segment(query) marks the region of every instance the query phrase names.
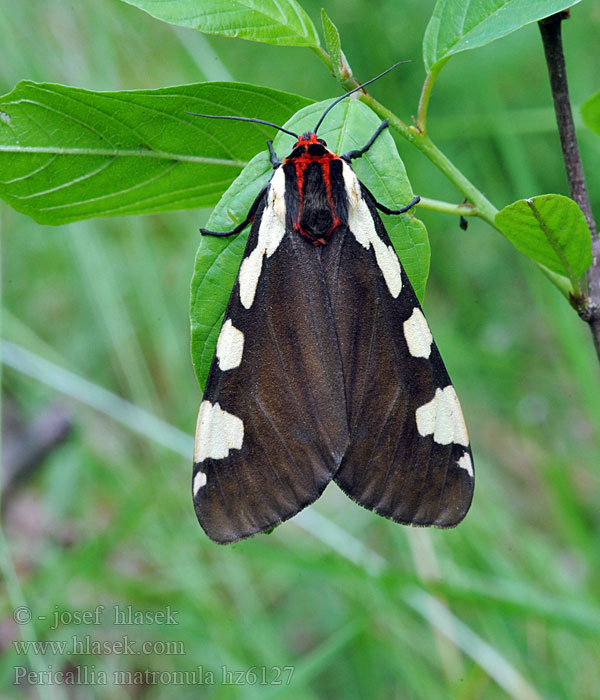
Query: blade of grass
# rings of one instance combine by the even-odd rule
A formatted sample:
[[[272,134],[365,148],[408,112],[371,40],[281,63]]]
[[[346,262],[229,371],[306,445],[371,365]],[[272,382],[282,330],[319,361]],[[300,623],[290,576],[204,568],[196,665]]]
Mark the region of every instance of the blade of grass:
[[[305,509],[294,518],[293,522],[308,533],[344,558],[362,568],[370,575],[376,576],[383,572],[387,565],[386,561],[381,555],[367,547],[350,533],[345,530],[314,509]]]
[[[31,618],[27,621],[17,622],[17,610],[30,610],[21,586],[19,578],[16,572],[8,544],[5,538],[2,525],[0,522],[0,568],[7,596],[13,612],[13,618],[18,625],[21,640],[25,642],[32,642],[37,640],[35,628]],[[42,683],[38,685],[39,697],[43,700],[61,700],[66,697],[60,688]],[[36,673],[41,674],[46,668],[44,657],[36,654],[28,647],[26,655],[30,669]],[[2,373],[5,360],[2,344],[0,346],[0,387],[2,387]],[[0,425],[2,425],[3,394],[0,389]],[[2,266],[0,266],[0,302],[2,299]],[[1,233],[2,225],[2,219],[0,215],[0,247],[2,239]],[[2,315],[0,315],[0,333],[3,329]],[[2,432],[0,429],[0,449],[2,446]],[[0,489],[0,499],[3,494]]]
[[[407,529],[405,533],[409,544],[412,560],[418,579],[426,585],[440,580],[440,574],[432,539],[429,533],[423,529]],[[433,625],[430,619],[428,619],[436,645],[442,668],[450,684],[456,683],[464,673],[464,668],[459,649],[454,640],[449,640],[447,636],[442,634],[437,626]],[[435,597],[444,609],[448,611],[448,603],[440,594]]]
[[[234,76],[230,72],[221,58],[214,48],[209,42],[204,35],[198,32],[193,33],[186,29],[173,25],[169,25],[178,41],[203,75],[206,81],[226,81],[231,82],[235,80]]]
[[[327,667],[328,663],[355,638],[362,628],[362,623],[355,621],[351,621],[341,629],[334,633],[314,649],[308,653],[296,664],[292,679],[294,684],[295,691],[299,682],[305,686]],[[289,697],[289,690],[284,681],[281,686],[274,686],[265,693],[261,688],[260,698]]]
[[[525,679],[495,648],[474,632],[458,618],[444,605],[431,595],[419,590],[414,590],[406,593],[404,599],[411,607],[455,644],[493,678],[499,686],[505,690],[509,697],[519,700],[542,700],[540,694]]]
[[[0,527],[0,567],[8,599],[14,615],[20,616],[30,610],[23,592],[2,527]],[[38,653],[27,644],[26,658],[29,666],[28,670],[42,678],[44,673],[48,673],[48,665],[44,656]],[[42,682],[36,684],[39,700],[68,700],[60,685],[50,684]],[[26,643],[38,641],[33,621],[29,618],[29,622],[19,622],[18,625],[21,639]]]
[[[45,384],[78,401],[104,414],[142,436],[178,454],[190,458],[193,451],[193,440],[191,436],[130,402],[103,388],[7,340],[3,340],[1,345],[3,363],[34,379]]]
[[[110,244],[96,235],[95,229],[85,224],[81,224],[72,230],[71,241],[77,266],[80,268],[83,285],[109,340],[113,357],[123,385],[131,396],[135,404],[140,404],[148,407],[157,408],[161,405],[143,352],[136,335],[136,325],[130,317],[123,299],[119,277],[111,260],[119,260],[118,253],[110,249]]]

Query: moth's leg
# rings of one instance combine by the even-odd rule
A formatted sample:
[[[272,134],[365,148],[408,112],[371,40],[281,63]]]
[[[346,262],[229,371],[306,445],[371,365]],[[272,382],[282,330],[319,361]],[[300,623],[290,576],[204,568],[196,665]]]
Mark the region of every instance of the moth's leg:
[[[420,200],[420,196],[415,196],[409,204],[404,207],[400,209],[391,209],[380,203],[375,200],[375,206],[381,211],[386,214],[390,215],[394,215],[404,213],[409,210],[417,204]]]
[[[278,167],[282,164],[274,150],[272,141],[270,139],[267,144],[270,156],[270,160],[274,169]]]
[[[201,228],[200,231],[202,235],[208,235],[222,237],[238,234],[243,231],[246,226],[253,221],[257,209],[262,199],[267,192],[270,183],[267,183],[261,190],[250,208],[250,209],[245,220],[233,229],[225,232],[216,232]]]
[[[361,157],[363,154],[367,152],[384,129],[388,128],[389,125],[387,120],[384,120],[369,140],[365,146],[360,149],[356,150],[350,151],[340,156],[343,159],[349,162],[350,160]]]
[[[358,150],[351,151],[341,156],[344,159],[349,162],[351,159],[361,157],[373,144],[382,131],[389,126],[387,120],[384,120],[364,147]],[[377,208],[384,213],[390,215],[402,214],[414,207],[420,200],[420,196],[415,196],[408,205],[400,209],[391,209],[377,201],[370,192],[373,199],[374,203]]]
[[[405,213],[417,204],[421,200],[420,196],[414,196],[409,204],[399,209],[391,209],[382,203],[378,202],[370,190],[362,183],[360,183],[363,195],[367,194],[375,207],[384,213],[390,215],[395,215]]]

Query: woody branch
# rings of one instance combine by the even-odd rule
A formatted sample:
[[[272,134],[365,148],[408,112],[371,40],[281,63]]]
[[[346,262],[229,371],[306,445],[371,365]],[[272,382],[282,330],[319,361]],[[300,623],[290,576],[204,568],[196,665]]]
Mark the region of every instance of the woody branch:
[[[580,315],[590,326],[597,354],[600,360],[600,239],[598,235],[591,207],[575,131],[569,95],[561,32],[562,21],[570,17],[570,11],[566,10],[555,14],[539,22],[552,91],[557,122],[570,191],[571,198],[579,205],[585,216],[591,234],[592,254],[592,264],[586,273],[588,293],[584,298],[572,300]]]

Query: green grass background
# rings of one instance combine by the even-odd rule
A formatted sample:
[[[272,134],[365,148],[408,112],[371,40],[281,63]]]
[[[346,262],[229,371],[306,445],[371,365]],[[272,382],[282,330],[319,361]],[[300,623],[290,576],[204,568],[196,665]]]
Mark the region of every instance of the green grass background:
[[[266,535],[226,548],[211,544],[196,523],[190,496],[191,461],[184,438],[178,453],[157,444],[169,431],[141,421],[152,437],[143,437],[89,407],[93,390],[67,377],[68,393],[81,392],[83,401],[61,397],[51,386],[60,375],[44,365],[41,382],[5,367],[2,382],[30,417],[58,399],[73,413],[74,433],[5,506],[2,599],[0,610],[1,697],[82,698],[457,698],[600,698],[600,449],[600,373],[588,330],[548,281],[500,235],[475,219],[463,233],[455,217],[420,211],[432,238],[432,267],[424,308],[461,400],[471,434],[477,476],[474,506],[455,531],[426,531],[400,527],[359,508],[332,486],[307,514]],[[43,227],[1,204],[3,337],[135,404],[191,436],[200,399],[189,356],[188,299],[194,256],[207,211],[90,221],[57,228]],[[339,88],[312,52],[213,37],[168,26],[117,0],[4,3],[0,28],[0,88],[5,94],[23,77],[108,91],[227,79],[258,83],[319,99],[338,96]],[[430,105],[429,130],[436,143],[499,208],[518,198],[549,192],[568,194],[538,28],[531,26],[482,49],[454,57],[442,71]],[[328,0],[326,10],[341,32],[344,49],[357,76],[365,80],[397,60],[413,59],[373,88],[373,95],[407,121],[415,114],[422,77],[421,40],[434,2],[418,0]],[[160,682],[130,686],[13,686],[15,667],[30,664],[39,670],[83,666],[112,675],[114,670],[212,671],[216,683],[202,686]],[[563,30],[574,107],[599,89],[597,39],[600,28],[600,5],[583,1]],[[49,653],[27,659],[11,644],[21,631],[40,640],[82,639],[181,642],[184,654],[65,656]],[[460,195],[417,151],[398,141],[415,193],[460,202]],[[238,671],[294,665],[291,685],[222,685],[222,667]],[[151,624],[120,628],[111,623],[114,604],[146,611],[176,610],[178,625]],[[593,202],[600,212],[600,141],[580,125],[579,137]],[[107,606],[100,625],[67,625],[51,630],[53,612],[93,610],[98,603]],[[34,627],[16,627],[11,608],[23,600],[33,611]],[[321,2],[307,0],[302,4],[317,23]]]

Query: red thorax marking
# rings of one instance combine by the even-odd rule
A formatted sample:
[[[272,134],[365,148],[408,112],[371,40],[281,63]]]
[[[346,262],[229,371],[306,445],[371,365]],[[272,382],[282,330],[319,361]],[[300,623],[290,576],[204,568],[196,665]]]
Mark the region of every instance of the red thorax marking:
[[[319,144],[317,137],[314,133],[308,138],[301,137],[295,145],[295,149],[304,146],[306,152],[293,158],[286,158],[284,162],[290,162],[294,164],[296,171],[296,178],[299,197],[299,209],[297,219],[294,223],[294,229],[307,238],[316,246],[323,245],[341,223],[332,196],[330,173],[330,161],[340,159],[337,155],[327,150],[323,155],[312,155],[307,152],[309,144]],[[333,217],[333,223],[325,237],[315,239],[301,228],[300,221],[304,203],[304,172],[309,163],[320,163],[327,192],[327,196]]]

